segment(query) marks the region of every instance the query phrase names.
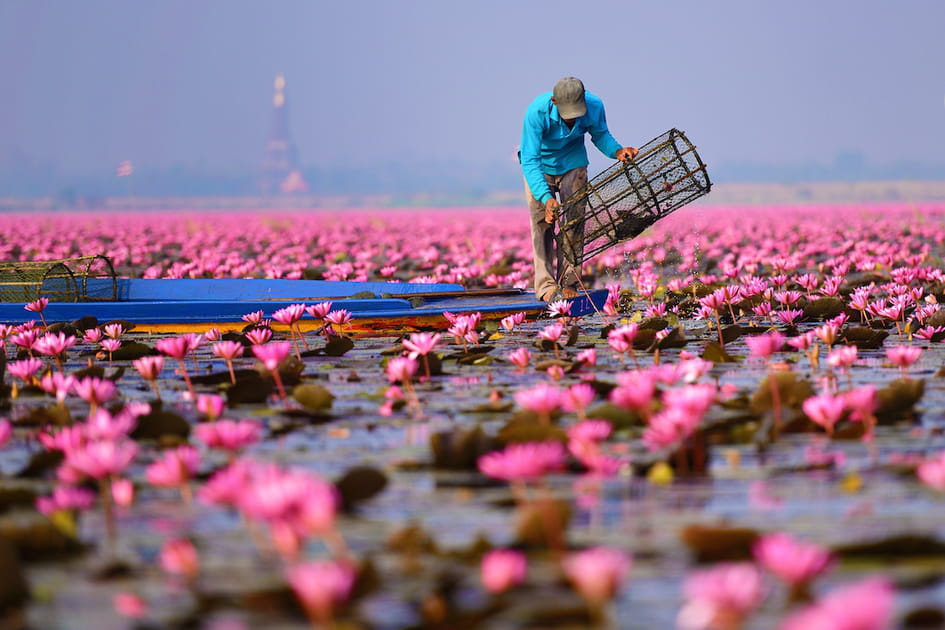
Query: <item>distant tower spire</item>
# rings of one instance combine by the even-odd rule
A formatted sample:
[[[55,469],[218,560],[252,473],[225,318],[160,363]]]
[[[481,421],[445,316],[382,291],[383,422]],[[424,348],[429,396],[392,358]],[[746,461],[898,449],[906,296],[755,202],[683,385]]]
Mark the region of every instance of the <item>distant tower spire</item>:
[[[274,83],[272,119],[269,138],[266,142],[262,177],[260,187],[264,193],[281,193],[286,194],[308,192],[309,188],[299,169],[297,151],[289,132],[287,99],[286,94],[286,81],[284,75],[280,73],[275,78]]]

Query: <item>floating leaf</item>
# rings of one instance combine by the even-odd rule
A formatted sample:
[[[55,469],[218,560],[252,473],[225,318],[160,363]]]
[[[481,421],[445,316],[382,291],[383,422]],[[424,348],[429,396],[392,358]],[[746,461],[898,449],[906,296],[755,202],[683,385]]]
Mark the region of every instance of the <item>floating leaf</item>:
[[[500,445],[496,439],[487,435],[478,425],[472,429],[460,428],[434,433],[430,439],[434,467],[440,469],[449,469],[476,470],[478,458],[485,453],[498,449]]]
[[[354,347],[354,341],[348,337],[335,335],[331,335],[322,350],[325,355],[335,357],[341,357]]]
[[[504,444],[515,443],[552,441],[550,440],[565,441],[566,435],[562,429],[554,425],[550,425],[540,422],[534,414],[528,411],[519,413],[498,431],[497,439]]]
[[[562,499],[541,499],[529,503],[518,510],[516,526],[515,525],[516,541],[519,545],[529,548],[538,549],[548,548],[555,536],[563,535],[571,518],[571,505],[569,501]]]
[[[845,328],[841,331],[840,336],[841,342],[847,345],[854,345],[860,349],[877,349],[882,347],[884,340],[888,337],[889,333],[884,330],[876,330],[871,328],[859,326]]]
[[[804,400],[814,395],[814,390],[808,381],[801,379],[793,372],[769,372],[752,395],[750,401],[752,411],[759,414],[772,409],[772,394],[771,379],[773,379],[776,385],[782,409],[787,408],[799,409]]]
[[[34,510],[19,509],[0,517],[0,541],[6,540],[14,547],[20,558],[26,561],[57,559],[84,549],[83,545],[76,539],[65,534],[47,518]]]
[[[892,560],[907,557],[927,559],[932,558],[945,558],[945,542],[930,536],[915,534],[903,534],[872,541],[852,543],[834,548],[834,552],[842,558],[873,558],[881,560]]]
[[[713,362],[714,363],[737,363],[738,360],[726,352],[724,348],[716,341],[710,341],[706,343],[701,356],[704,360]]]
[[[270,378],[265,378],[255,372],[253,375],[238,379],[237,382],[226,390],[227,406],[233,406],[241,404],[264,403],[275,390],[275,386],[273,382]]]
[[[755,529],[694,524],[684,528],[682,532],[682,540],[692,553],[695,560],[700,563],[746,560],[752,558],[752,549],[760,534]]]
[[[923,397],[925,389],[925,383],[924,379],[899,378],[892,381],[885,387],[878,390],[877,395],[880,402],[875,412],[877,418],[885,422],[901,419],[904,415],[915,415],[914,406]]]
[[[822,297],[807,303],[803,308],[803,317],[808,320],[813,319],[830,319],[846,311],[846,305],[843,300],[833,297]]]
[[[136,439],[159,439],[165,436],[174,436],[185,438],[189,436],[191,427],[187,420],[178,414],[164,409],[160,402],[154,402],[151,406],[151,412],[138,417],[136,426],[130,436]]]
[[[159,354],[154,348],[142,343],[132,341],[123,343],[118,349],[111,353],[111,360],[115,361],[124,360],[134,360],[146,356]]]
[[[61,451],[55,450],[42,450],[33,453],[27,463],[15,476],[19,478],[37,478],[42,477],[48,472],[53,472],[57,469],[64,459],[64,455]]]
[[[587,416],[593,418],[608,420],[616,429],[626,428],[636,426],[643,426],[644,422],[637,412],[630,411],[609,402],[603,402],[587,410]]]
[[[335,484],[340,496],[343,509],[350,510],[358,503],[368,500],[382,491],[388,485],[388,478],[384,473],[375,468],[367,466],[357,466],[348,470]]]
[[[317,412],[327,410],[331,408],[334,396],[328,389],[320,385],[307,383],[296,386],[292,391],[293,398],[303,406],[307,410]]]
[[[722,328],[722,338],[724,343],[731,343],[746,333],[746,329],[736,323]]]
[[[11,619],[16,616],[12,611],[22,609],[29,600],[31,595],[30,586],[14,545],[0,537],[0,611],[4,611],[4,618],[12,624],[7,627],[13,628],[19,625]]]

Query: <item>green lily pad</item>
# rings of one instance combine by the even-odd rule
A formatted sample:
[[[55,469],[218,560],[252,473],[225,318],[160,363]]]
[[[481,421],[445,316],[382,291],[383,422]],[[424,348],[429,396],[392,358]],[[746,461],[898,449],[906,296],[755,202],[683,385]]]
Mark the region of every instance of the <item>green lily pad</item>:
[[[309,411],[323,411],[331,408],[334,396],[328,389],[320,385],[308,383],[296,386],[292,391],[293,398]]]

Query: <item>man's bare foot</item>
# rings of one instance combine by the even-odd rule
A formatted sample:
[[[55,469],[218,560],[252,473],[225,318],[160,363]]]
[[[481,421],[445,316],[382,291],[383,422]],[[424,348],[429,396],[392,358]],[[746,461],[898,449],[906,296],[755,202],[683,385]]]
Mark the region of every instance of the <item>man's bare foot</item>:
[[[562,297],[566,299],[570,299],[578,297],[579,293],[577,290],[571,287],[563,287],[561,290]]]

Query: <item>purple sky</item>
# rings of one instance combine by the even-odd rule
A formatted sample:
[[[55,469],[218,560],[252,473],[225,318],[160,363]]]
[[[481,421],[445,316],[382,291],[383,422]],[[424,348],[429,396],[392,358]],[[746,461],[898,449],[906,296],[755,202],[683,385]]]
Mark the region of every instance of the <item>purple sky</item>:
[[[287,77],[292,128],[304,165],[366,165],[375,162],[452,161],[479,164],[511,160],[527,102],[562,76],[574,74],[605,101],[612,131],[621,143],[638,145],[674,125],[688,133],[708,163],[831,161],[840,150],[860,150],[871,163],[909,159],[940,164],[945,161],[945,3],[938,0],[795,0],[791,2],[736,0],[659,2],[522,0],[329,2],[318,0],[161,0],[157,3],[109,0],[1,0],[0,15],[0,158],[14,150],[72,171],[110,170],[123,158],[159,168],[177,164],[224,170],[257,168],[268,129],[272,79],[281,71]]]

